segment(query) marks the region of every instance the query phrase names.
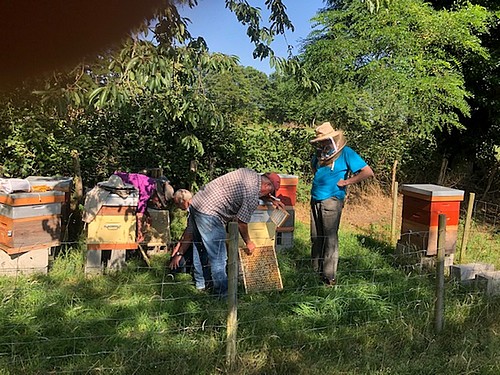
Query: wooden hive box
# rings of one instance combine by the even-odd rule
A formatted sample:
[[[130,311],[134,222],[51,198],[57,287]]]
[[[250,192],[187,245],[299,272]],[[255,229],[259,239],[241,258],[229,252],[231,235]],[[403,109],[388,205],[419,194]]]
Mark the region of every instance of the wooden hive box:
[[[34,187],[41,186],[47,186],[53,190],[58,191],[64,192],[64,200],[61,207],[61,219],[63,230],[67,226],[69,218],[70,212],[71,195],[73,186],[73,179],[70,177],[61,177],[39,176],[29,176],[25,179],[29,181],[30,185]]]
[[[104,205],[100,209],[94,220],[88,224],[87,233],[87,250],[118,250],[137,249],[136,236],[136,216],[137,194],[131,194],[125,199],[115,194],[110,194]]]
[[[60,245],[61,230],[61,205],[64,200],[64,193],[57,191],[48,191],[41,193],[16,193],[10,194],[0,193],[0,248],[9,254],[16,254],[29,251],[35,248],[46,247],[51,247]]]
[[[275,241],[276,229],[276,225],[271,219],[268,206],[263,205],[259,205],[252,215],[250,222],[248,224],[248,228],[250,239],[254,242],[257,247],[265,246],[273,246]],[[245,244],[240,234],[239,239],[239,247],[245,247]]]

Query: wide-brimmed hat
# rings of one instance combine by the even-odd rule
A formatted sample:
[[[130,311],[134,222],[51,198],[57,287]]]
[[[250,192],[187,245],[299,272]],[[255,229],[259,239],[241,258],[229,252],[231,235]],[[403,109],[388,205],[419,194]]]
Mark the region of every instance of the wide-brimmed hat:
[[[311,143],[315,143],[324,140],[337,137],[341,135],[342,135],[342,131],[338,130],[335,130],[330,123],[331,122],[324,122],[324,123],[317,127],[316,127],[315,131],[316,137],[309,142]]]
[[[98,184],[101,186],[107,186],[112,187],[118,189],[124,189],[126,186],[120,176],[119,176],[115,174],[111,174],[113,175],[109,176],[108,181],[105,181]]]
[[[277,173],[273,172],[268,172],[264,174],[271,182],[274,188],[274,190],[273,194],[276,194],[280,187],[280,182],[281,178],[280,177]]]
[[[156,180],[156,188],[158,197],[163,207],[167,207],[167,202],[173,198],[174,190],[167,179],[165,177],[161,177],[157,179]]]

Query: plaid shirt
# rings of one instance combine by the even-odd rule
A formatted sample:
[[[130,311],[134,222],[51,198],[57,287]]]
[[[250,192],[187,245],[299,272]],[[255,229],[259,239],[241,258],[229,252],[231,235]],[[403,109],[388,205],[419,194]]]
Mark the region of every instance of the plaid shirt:
[[[199,190],[194,196],[192,200],[191,206],[198,211],[205,214],[219,217],[224,224],[236,217],[243,222],[248,223],[259,202],[259,197],[261,186],[261,176],[256,172],[250,169],[245,168],[241,168],[214,179]]]

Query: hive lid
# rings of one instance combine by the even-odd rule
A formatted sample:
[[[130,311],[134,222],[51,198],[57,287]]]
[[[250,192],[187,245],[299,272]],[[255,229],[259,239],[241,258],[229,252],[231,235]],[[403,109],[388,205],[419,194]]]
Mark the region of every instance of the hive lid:
[[[402,184],[402,192],[410,192],[427,196],[432,197],[458,197],[463,198],[464,194],[463,190],[454,189],[438,185],[430,184]]]
[[[280,180],[281,185],[297,185],[299,177],[295,175],[283,174],[279,174],[281,181]]]
[[[284,224],[290,215],[287,211],[281,208],[277,208],[279,209],[274,209],[272,210],[270,215],[269,216],[271,221],[278,227],[279,227]]]

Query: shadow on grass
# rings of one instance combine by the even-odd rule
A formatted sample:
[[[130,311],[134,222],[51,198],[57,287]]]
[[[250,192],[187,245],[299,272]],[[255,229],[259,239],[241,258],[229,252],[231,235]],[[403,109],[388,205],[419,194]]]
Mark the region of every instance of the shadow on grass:
[[[340,282],[334,289],[323,286],[311,271],[308,237],[296,237],[294,247],[279,253],[279,263],[284,285],[284,290],[244,295],[240,287],[238,298],[237,364],[232,373],[246,374],[403,373],[407,374],[436,373],[450,374],[463,373],[465,366],[459,359],[461,355],[478,370],[498,368],[491,350],[499,347],[498,339],[489,328],[498,325],[497,304],[451,291],[446,306],[454,314],[447,324],[448,341],[437,338],[432,331],[434,292],[432,283],[419,275],[408,275],[391,265],[392,248],[366,236],[346,236],[340,262]],[[228,313],[227,303],[195,289],[189,277],[170,280],[165,269],[166,255],[152,258],[152,268],[147,268],[140,259],[131,259],[123,271],[90,277],[83,274],[83,257],[68,253],[66,259],[57,260],[50,274],[12,279],[0,278],[2,305],[0,313],[0,366],[9,374],[72,373],[165,374],[205,374],[226,373],[226,324]],[[441,358],[457,358],[437,366]]]

